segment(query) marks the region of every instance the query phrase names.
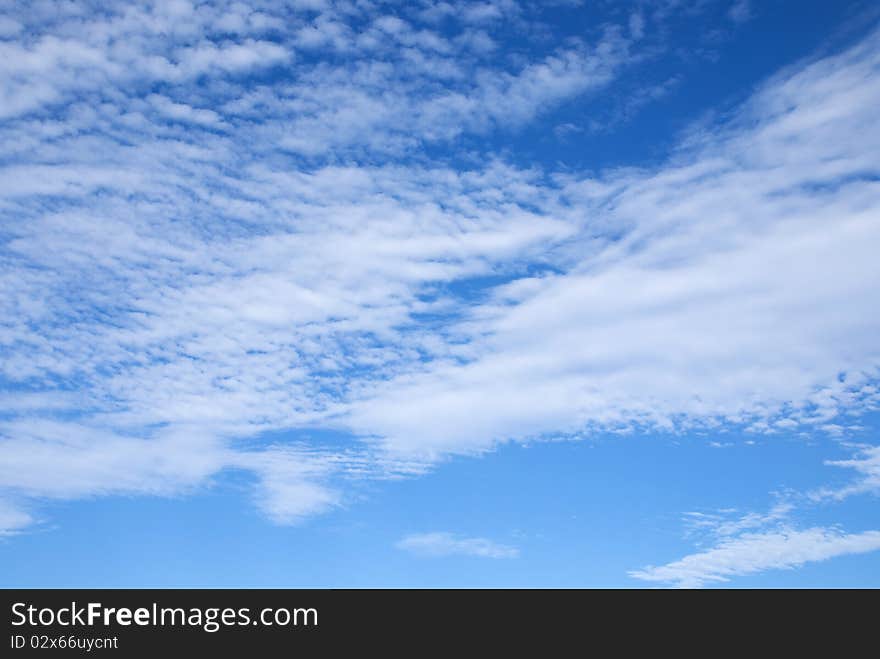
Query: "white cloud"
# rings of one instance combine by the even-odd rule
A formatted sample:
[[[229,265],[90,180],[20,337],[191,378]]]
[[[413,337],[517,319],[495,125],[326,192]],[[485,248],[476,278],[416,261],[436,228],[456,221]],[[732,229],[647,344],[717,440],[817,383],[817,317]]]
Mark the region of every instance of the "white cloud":
[[[679,560],[657,567],[653,566],[630,572],[631,577],[642,580],[674,585],[686,588],[700,587],[715,582],[727,582],[731,577],[754,574],[773,569],[792,569],[811,562],[823,561],[835,557],[880,550],[880,531],[868,531],[856,534],[845,534],[835,529],[817,527],[803,530],[784,529],[765,533],[745,533],[731,539],[725,539],[709,550],[689,555]]]
[[[257,475],[258,485],[255,495],[257,504],[272,521],[282,524],[296,523],[306,517],[342,505],[341,493],[325,483],[329,473],[357,464],[357,457],[323,455],[307,448],[270,446],[248,451],[234,450],[224,438],[194,426],[178,426],[149,438],[117,435],[94,426],[28,419],[0,425],[0,453],[4,457],[0,466],[0,482],[6,490],[30,497],[64,499],[113,494],[167,496],[181,495],[209,485],[211,476],[225,469],[245,470]],[[8,530],[27,525],[30,516],[8,506],[0,509],[0,527]]]
[[[857,479],[846,485],[838,487],[823,487],[810,493],[810,498],[817,501],[828,499],[841,500],[853,495],[866,494],[880,494],[880,446],[855,445],[856,456],[850,459],[842,460],[826,461],[827,465],[852,469],[860,475]]]
[[[230,466],[253,471],[261,479],[256,494],[257,506],[274,522],[280,524],[297,523],[310,516],[326,512],[343,505],[343,493],[326,483],[327,477],[340,470],[358,470],[358,456],[342,454],[324,453],[305,446],[279,446],[267,446],[260,451],[236,452],[229,454]]]
[[[0,16],[0,38],[9,38],[21,32],[22,28],[22,24],[8,16]]]
[[[767,570],[795,568],[809,562],[825,560],[839,556],[880,550],[880,531],[870,531],[859,534],[845,534],[837,528],[813,528],[802,530],[795,528],[793,518],[802,513],[800,509],[830,500],[840,500],[853,495],[880,492],[878,447],[855,445],[857,457],[849,460],[826,461],[825,465],[852,468],[862,474],[859,479],[843,487],[825,487],[801,494],[791,490],[776,494],[777,502],[766,512],[749,512],[741,515],[735,508],[710,512],[694,511],[683,514],[688,537],[696,537],[697,547],[704,547],[708,540],[709,548],[664,565],[631,571],[629,575],[634,578],[687,587],[700,587],[712,582],[725,582],[734,577],[759,573]]]
[[[766,513],[759,513],[751,512],[731,518],[731,514],[736,511],[723,511],[719,513],[685,512],[685,518],[691,529],[699,531],[708,531],[716,537],[727,538],[744,532],[762,528],[785,521],[795,509],[794,504],[788,501],[781,501],[776,504]]]
[[[61,12],[46,17],[36,10],[21,18],[24,25],[19,40],[0,41],[0,119],[14,117],[60,105],[82,94],[106,94],[112,97],[124,88],[138,92],[151,83],[186,83],[201,75],[220,76],[256,70],[288,61],[293,54],[280,44],[243,34],[238,42],[226,41],[222,23],[214,24],[212,14],[218,7],[205,6],[199,11],[170,12],[168,3],[147,4],[98,13],[91,13],[86,2],[72,2],[70,17]]]
[[[216,125],[221,122],[219,115],[212,110],[200,108],[195,108],[184,103],[178,103],[160,95],[152,94],[147,99],[161,114],[168,118],[181,121],[192,122],[207,125]]]
[[[431,557],[439,557],[457,555],[472,556],[486,558],[517,558],[520,551],[515,547],[499,544],[484,538],[474,538],[462,537],[446,532],[432,532],[406,536],[397,543],[396,547],[416,554]]]
[[[485,133],[498,129],[517,128],[557,105],[606,86],[627,62],[629,43],[615,30],[610,30],[594,45],[581,44],[557,50],[539,60],[518,68],[501,70],[470,61],[469,56],[450,57],[441,51],[454,50],[453,44],[424,44],[404,50],[404,61],[380,65],[371,60],[358,60],[341,67],[321,65],[301,75],[298,83],[278,86],[269,93],[261,91],[233,105],[241,117],[265,116],[266,110],[285,119],[282,147],[313,158],[341,149],[359,148],[372,152],[403,153],[421,142],[447,141],[469,133]],[[388,38],[384,33],[376,36],[376,42],[386,49]],[[473,35],[468,34],[463,45],[474,45]],[[397,30],[407,29],[395,24]]]
[[[23,529],[33,524],[35,521],[31,515],[7,502],[0,500],[0,538],[7,536],[14,535]]]
[[[877,403],[880,319],[874,299],[880,272],[875,246],[880,243],[879,132],[869,110],[880,98],[878,34],[853,48],[770,81],[724,130],[720,139],[707,131],[671,164],[654,171],[612,173],[600,180],[566,178],[558,194],[577,208],[585,231],[553,257],[556,265],[566,264],[564,273],[517,281],[473,312],[456,328],[469,346],[466,363],[436,362],[383,384],[352,404],[352,427],[385,439],[390,451],[434,453],[475,451],[507,439],[578,432],[590,428],[677,428],[733,422],[766,433],[780,420],[817,428],[845,411],[865,409]]]
[[[639,11],[638,11],[631,14],[629,18],[629,30],[632,37],[634,40],[640,39],[644,36],[645,26],[645,22],[644,15]]]
[[[56,10],[37,4],[0,48],[0,146],[4,155],[0,183],[0,376],[5,390],[0,437],[0,497],[11,500],[125,494],[175,495],[206,486],[225,468],[255,473],[257,504],[275,521],[286,522],[345,504],[344,478],[418,473],[445,453],[478,451],[498,441],[609,428],[737,423],[771,430],[777,422],[828,425],[842,413],[877,403],[876,303],[880,136],[872,110],[880,99],[877,33],[841,54],[798,66],[773,80],[730,122],[696,133],[673,159],[656,168],[591,174],[515,167],[488,153],[466,168],[428,161],[421,153],[398,165],[387,160],[419,144],[494,130],[514,130],[550,108],[599,89],[636,61],[621,27],[515,56],[467,27],[452,39],[410,16],[377,23],[374,13],[356,15],[376,40],[349,44],[343,14],[283,14],[265,5],[160,3],[90,14],[82,4],[66,3]],[[263,433],[316,428],[351,432],[364,443],[297,446],[263,440]],[[340,47],[333,64],[303,56],[305,35]],[[297,75],[267,76],[274,65]]]
[[[735,1],[727,12],[730,19],[737,23],[741,23],[749,20],[753,17],[750,1],[748,0],[735,0]]]

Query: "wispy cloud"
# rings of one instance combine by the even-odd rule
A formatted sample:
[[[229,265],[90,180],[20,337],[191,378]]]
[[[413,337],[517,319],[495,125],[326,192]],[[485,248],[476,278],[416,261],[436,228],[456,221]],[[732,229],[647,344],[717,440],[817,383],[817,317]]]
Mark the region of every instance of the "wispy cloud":
[[[795,509],[795,505],[788,501],[781,501],[776,504],[768,511],[764,513],[751,512],[738,516],[732,515],[737,511],[724,511],[717,513],[693,512],[685,513],[685,519],[689,527],[699,531],[708,532],[717,537],[725,538],[787,520],[789,516]]]
[[[725,582],[735,577],[757,574],[769,570],[799,567],[805,563],[826,560],[839,556],[880,550],[880,531],[847,534],[837,527],[815,527],[800,530],[796,521],[807,509],[823,502],[838,501],[858,494],[875,494],[879,492],[877,446],[850,445],[857,455],[852,459],[827,461],[826,465],[855,469],[862,476],[847,485],[835,487],[826,486],[803,493],[791,491],[776,495],[777,501],[768,511],[739,513],[734,508],[712,512],[694,511],[683,514],[688,537],[696,537],[697,547],[710,546],[669,564],[630,571],[629,577],[684,587],[700,587],[713,582]]]
[[[460,555],[497,559],[506,558],[515,558],[519,556],[519,550],[515,547],[496,543],[484,538],[474,538],[462,537],[446,532],[432,532],[406,536],[397,543],[396,547],[422,556],[437,557]]]
[[[817,489],[809,494],[810,498],[817,501],[830,499],[839,501],[854,495],[865,494],[880,494],[880,446],[860,445],[853,446],[855,454],[851,459],[827,461],[827,465],[851,469],[856,471],[859,475],[855,480],[843,486],[833,487],[828,486]]]
[[[749,20],[753,15],[750,0],[735,0],[728,11],[728,15],[734,22],[741,23]]]
[[[11,504],[11,503],[0,500],[0,538],[16,534],[20,530],[33,524],[35,520],[31,515],[22,509]]]
[[[584,229],[552,252],[556,271],[497,287],[487,303],[472,311],[456,330],[470,342],[466,363],[436,362],[376,387],[363,401],[354,401],[351,417],[356,427],[384,438],[393,450],[434,452],[479,450],[506,439],[576,432],[592,428],[660,427],[669,429],[734,423],[762,433],[792,427],[821,428],[843,413],[876,406],[878,367],[875,337],[880,325],[873,298],[880,271],[873,247],[880,239],[877,150],[880,135],[863,99],[880,97],[880,83],[875,73],[880,57],[878,32],[846,52],[811,63],[768,82],[730,123],[698,133],[674,161],[655,171],[609,173],[605,178],[562,177],[554,194],[580,211]]]
[[[745,533],[733,538],[724,540],[709,550],[689,555],[679,560],[657,567],[653,566],[630,572],[631,577],[642,580],[674,585],[686,588],[700,587],[715,582],[727,582],[731,577],[755,574],[767,570],[796,568],[807,563],[827,560],[835,557],[880,550],[880,531],[870,531],[854,534],[846,534],[834,529],[817,527],[803,530],[786,529],[764,533]]]

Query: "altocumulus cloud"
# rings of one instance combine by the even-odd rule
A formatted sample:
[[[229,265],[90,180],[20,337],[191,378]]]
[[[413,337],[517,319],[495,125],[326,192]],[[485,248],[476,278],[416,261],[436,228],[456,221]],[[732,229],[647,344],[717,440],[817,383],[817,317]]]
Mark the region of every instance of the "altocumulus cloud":
[[[556,263],[568,262],[565,272],[515,280],[496,289],[492,300],[473,310],[459,327],[469,337],[467,363],[445,363],[384,382],[353,408],[352,419],[386,439],[392,450],[433,452],[475,450],[509,438],[581,431],[585,428],[684,427],[742,424],[761,433],[777,427],[826,427],[844,411],[876,405],[878,312],[872,293],[880,275],[875,249],[879,237],[878,132],[862,99],[880,99],[877,32],[857,47],[769,81],[728,125],[698,135],[666,167],[653,171],[609,173],[603,180],[562,177],[556,193],[579,210],[582,229],[556,253]]]
[[[435,5],[414,3],[391,14],[345,3],[200,3],[180,1],[120,6],[86,2],[29,5],[0,24],[0,386],[0,527],[25,528],[31,501],[123,494],[178,496],[204,486],[225,469],[245,470],[256,476],[255,503],[274,521],[287,524],[344,504],[351,480],[416,474],[448,455],[485,451],[500,442],[610,430],[736,426],[761,434],[784,428],[845,428],[853,415],[877,405],[880,245],[880,134],[874,110],[880,103],[880,34],[874,31],[844,51],[799,64],[775,76],[726,120],[694,130],[666,161],[654,167],[593,173],[519,166],[485,146],[456,166],[426,154],[453,141],[514,134],[555,107],[599,93],[641,62],[637,48],[660,49],[645,18],[567,39],[537,41],[527,53],[507,51],[492,29],[534,23],[527,6],[462,5],[451,19]],[[340,430],[354,437],[348,445],[264,440],[280,431],[305,428]],[[492,552],[489,541],[429,533],[435,544]],[[833,532],[813,531],[823,547],[850,546]],[[476,296],[458,283],[485,282]]]

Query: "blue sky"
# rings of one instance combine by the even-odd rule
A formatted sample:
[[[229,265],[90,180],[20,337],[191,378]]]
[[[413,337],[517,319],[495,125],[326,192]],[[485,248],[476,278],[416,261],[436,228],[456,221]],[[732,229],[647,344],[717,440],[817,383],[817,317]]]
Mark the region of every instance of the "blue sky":
[[[880,586],[880,341],[880,156],[880,31],[873,3],[691,0],[629,2],[180,2],[151,3],[2,3],[0,23],[0,585],[17,586],[595,586],[625,587]]]

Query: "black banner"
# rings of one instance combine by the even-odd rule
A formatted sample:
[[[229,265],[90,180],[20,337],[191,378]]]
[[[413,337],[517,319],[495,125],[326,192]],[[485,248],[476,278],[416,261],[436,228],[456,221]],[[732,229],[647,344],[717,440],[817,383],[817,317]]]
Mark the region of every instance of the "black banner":
[[[806,642],[814,649],[824,643],[837,654],[846,647],[876,647],[877,591],[732,591],[460,590],[0,590],[6,632],[0,655],[12,657],[45,653],[105,656],[203,656],[210,651],[255,656],[352,649],[405,652],[412,656],[436,652],[465,652],[476,644],[496,648],[529,649],[544,654],[590,654],[602,647],[621,651],[702,648],[708,653],[735,647],[751,653],[770,644],[781,650]]]

